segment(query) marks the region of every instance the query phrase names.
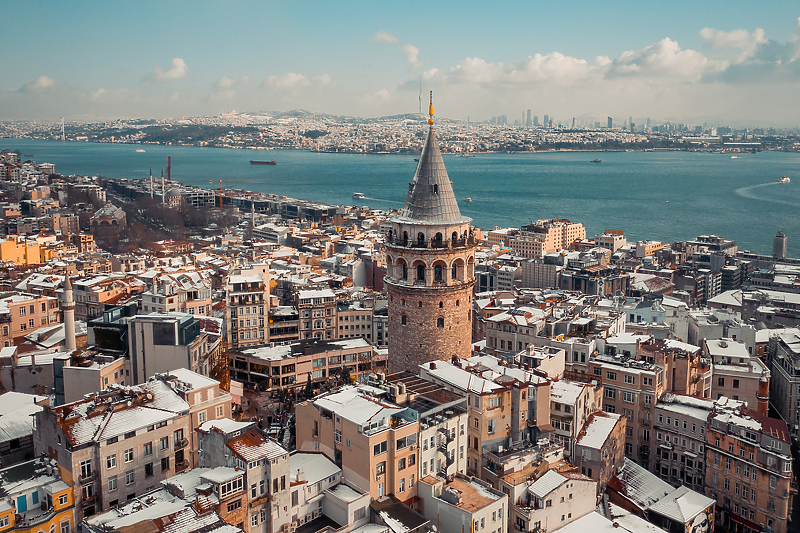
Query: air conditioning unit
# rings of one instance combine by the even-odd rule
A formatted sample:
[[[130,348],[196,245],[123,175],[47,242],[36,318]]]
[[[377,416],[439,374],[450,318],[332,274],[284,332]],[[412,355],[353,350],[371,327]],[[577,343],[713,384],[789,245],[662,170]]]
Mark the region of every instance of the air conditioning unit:
[[[412,450],[410,451],[415,451],[417,449],[417,445],[415,443],[414,445],[411,445],[410,449]]]

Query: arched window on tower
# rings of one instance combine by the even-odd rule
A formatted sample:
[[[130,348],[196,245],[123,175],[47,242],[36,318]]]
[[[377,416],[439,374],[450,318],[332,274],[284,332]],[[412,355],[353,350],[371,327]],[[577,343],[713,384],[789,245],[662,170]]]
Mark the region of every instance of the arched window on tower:
[[[417,265],[417,281],[425,281],[425,265],[421,264]]]
[[[451,268],[451,279],[455,281],[457,278],[457,265],[454,263]]]
[[[444,328],[444,319],[443,317],[439,317],[438,319],[437,317],[437,327],[440,328]]]
[[[443,240],[443,236],[441,232],[437,232],[434,237],[434,244],[438,246],[441,246]]]
[[[405,314],[401,315],[401,325],[405,326],[406,324],[407,326],[407,318]]]
[[[433,187],[433,192],[434,194],[438,194],[439,192],[438,188],[438,184],[434,184]]]
[[[407,280],[408,278],[408,265],[405,263],[403,263],[402,266],[402,278],[403,280]]]
[[[390,229],[388,232],[388,239],[390,242],[392,241],[393,231]]]
[[[408,233],[409,232],[405,231],[403,233],[403,244],[404,246],[407,245],[408,241]]]
[[[442,309],[443,307],[443,303],[441,300],[439,303],[439,308]]]
[[[425,236],[423,232],[419,232],[417,236],[417,243],[420,245],[424,245],[425,243]]]
[[[452,244],[454,247],[458,239],[458,235],[457,232],[454,231],[451,236]]]
[[[443,281],[443,270],[441,265],[438,264],[434,266],[434,281],[438,281],[439,282]]]

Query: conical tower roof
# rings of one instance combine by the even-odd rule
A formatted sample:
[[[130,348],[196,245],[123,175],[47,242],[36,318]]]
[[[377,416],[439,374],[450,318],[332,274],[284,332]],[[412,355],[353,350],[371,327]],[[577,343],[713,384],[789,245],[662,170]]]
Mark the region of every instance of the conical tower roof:
[[[430,128],[403,208],[399,217],[395,219],[399,222],[405,222],[421,224],[459,224],[470,223],[472,218],[461,216],[457,201],[454,195],[451,182],[447,173],[433,128],[432,109],[431,103],[431,111]]]

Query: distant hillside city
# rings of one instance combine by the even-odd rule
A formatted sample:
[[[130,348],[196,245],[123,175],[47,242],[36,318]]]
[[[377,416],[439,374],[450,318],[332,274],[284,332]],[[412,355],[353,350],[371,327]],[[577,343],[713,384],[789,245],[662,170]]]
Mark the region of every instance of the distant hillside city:
[[[342,153],[419,153],[422,139],[420,128],[425,122],[424,115],[410,114],[368,119],[295,111],[269,114],[236,114],[163,120],[146,119],[56,123],[38,122],[0,122],[0,137],[92,142],[172,145],[259,149],[273,148]],[[592,116],[560,122],[544,114],[541,120],[529,110],[521,118],[510,121],[504,114],[483,122],[439,120],[441,152],[461,154],[495,152],[527,152],[561,150],[712,150],[736,152],[774,150],[797,151],[800,147],[800,129],[740,128],[720,125],[661,122],[651,124],[649,117],[635,123],[633,116],[626,119],[607,117],[601,121]]]
[[[420,153],[402,209],[375,210],[237,189],[200,189],[163,176],[128,180],[59,174],[56,166],[9,147],[0,151],[0,286],[0,533],[426,533],[747,532],[788,533],[797,489],[794,466],[800,438],[800,259],[787,257],[788,235],[776,233],[769,256],[743,251],[727,236],[703,235],[683,242],[630,241],[619,227],[589,236],[580,220],[544,219],[518,227],[477,228],[462,214],[442,154],[492,151],[673,149],[728,151],[798,150],[796,132],[662,124],[559,125],[525,116],[525,125],[435,122],[416,115],[362,121],[311,115],[260,117],[241,115],[179,121],[0,125],[0,136],[97,142],[297,149],[353,153]]]

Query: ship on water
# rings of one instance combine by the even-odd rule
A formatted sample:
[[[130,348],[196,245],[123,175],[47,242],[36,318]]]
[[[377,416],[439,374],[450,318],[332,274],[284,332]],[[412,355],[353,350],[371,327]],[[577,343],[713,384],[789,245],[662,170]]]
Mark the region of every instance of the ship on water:
[[[779,183],[790,183],[791,180],[790,179],[788,176],[784,175],[783,177],[779,179]]]
[[[251,160],[250,163],[252,165],[275,165],[277,164],[275,160],[273,159],[274,160],[266,161],[257,161]]]
[[[352,194],[352,198],[357,199],[361,199],[365,198],[365,194],[359,192],[355,192]]]

